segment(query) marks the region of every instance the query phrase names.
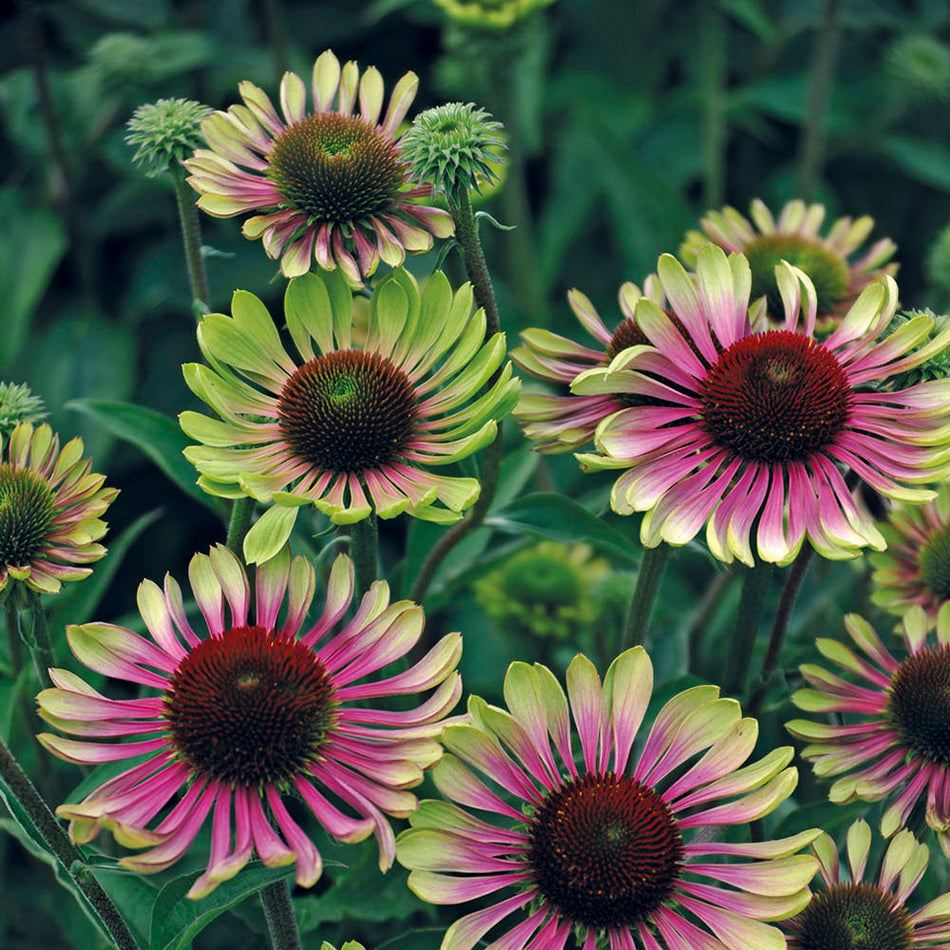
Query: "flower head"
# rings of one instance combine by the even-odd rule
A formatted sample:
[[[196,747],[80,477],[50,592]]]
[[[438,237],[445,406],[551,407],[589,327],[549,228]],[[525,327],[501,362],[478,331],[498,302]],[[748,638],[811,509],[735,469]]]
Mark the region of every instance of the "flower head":
[[[508,890],[514,893],[456,921],[445,934],[442,950],[468,950],[496,925],[508,928],[492,945],[517,950],[529,947],[562,950],[573,930],[586,950],[599,946],[678,950],[719,946],[713,935],[729,947],[784,948],[784,937],[761,921],[786,918],[804,907],[816,865],[812,857],[794,854],[818,835],[817,828],[783,840],[746,843],[719,841],[706,832],[745,824],[769,813],[790,795],[797,781],[790,748],[778,748],[759,761],[743,766],[757,741],[757,721],[742,716],[737,702],[719,698],[716,686],[699,686],[678,694],[661,709],[635,757],[630,754],[652,694],[652,665],[642,647],[623,652],[611,665],[602,683],[589,659],[579,654],[567,670],[567,696],[546,666],[512,663],[504,682],[507,711],[473,697],[469,705],[471,724],[446,726],[442,737],[447,753],[432,774],[438,789],[454,803],[424,801],[397,842],[397,860],[411,870],[409,885],[422,899],[439,904],[461,903]],[[577,756],[568,715],[573,716],[581,751]]]
[[[919,33],[906,33],[894,41],[887,53],[887,67],[890,75],[900,89],[910,98],[920,100],[945,100],[950,97],[950,49],[934,35]]]
[[[598,392],[587,395],[572,395],[569,388],[573,380],[584,371],[607,365],[623,350],[632,346],[642,346],[649,342],[634,320],[636,302],[645,295],[661,307],[666,306],[662,288],[653,274],[645,280],[643,290],[628,281],[621,286],[618,297],[622,317],[613,330],[608,328],[587,296],[575,289],[568,292],[568,302],[578,321],[596,341],[595,347],[586,346],[544,329],[528,329],[521,333],[525,345],[511,350],[511,358],[521,369],[559,388],[561,394],[551,395],[532,392],[523,394],[515,411],[527,437],[535,442],[534,450],[544,453],[568,452],[592,442],[598,423],[632,402],[625,393]]]
[[[201,144],[201,124],[214,110],[196,101],[178,98],[159,100],[139,106],[127,124],[129,131],[125,141],[130,145],[138,146],[132,162],[142,166],[149,177],[156,177],[173,165],[177,165],[196,148]]]
[[[805,537],[823,557],[852,558],[868,545],[881,550],[885,543],[868,513],[857,505],[840,469],[849,468],[876,491],[902,501],[928,501],[936,493],[907,486],[950,476],[950,380],[932,381],[892,392],[881,387],[891,377],[923,362],[948,344],[950,329],[913,350],[931,331],[934,321],[921,315],[890,335],[883,336],[897,305],[897,286],[889,276],[866,288],[834,332],[822,342],[815,340],[816,294],[804,273],[783,263],[777,270],[785,311],[784,329],[755,330],[749,311],[750,268],[746,259],[709,244],[700,250],[695,276],[668,254],[659,260],[659,279],[680,328],[648,298],[637,302],[635,320],[652,345],[624,350],[607,366],[582,373],[571,386],[576,395],[621,394],[649,397],[649,403],[629,406],[601,421],[594,440],[600,454],[577,456],[587,469],[626,468],[612,488],[612,508],[621,514],[645,510],[640,534],[645,545],[685,544],[706,524],[707,541],[716,558],[754,563],[750,534],[755,524],[757,553],[762,560],[786,564],[795,558]]]
[[[947,946],[950,939],[950,895],[946,894],[912,912],[906,904],[925,872],[929,861],[929,850],[908,831],[901,831],[890,841],[876,882],[864,881],[873,835],[866,821],[858,820],[848,828],[847,843],[848,876],[842,873],[836,845],[825,832],[810,845],[819,862],[823,887],[802,912],[782,925],[788,937],[788,950],[823,950],[827,948],[886,950],[940,949]]]
[[[750,206],[751,222],[732,207],[710,212],[701,222],[704,233],[690,231],[679,253],[689,267],[696,262],[699,249],[710,241],[728,252],[740,252],[748,258],[751,269],[751,300],[765,295],[768,315],[781,319],[783,308],[782,294],[775,276],[777,266],[782,259],[803,271],[815,286],[819,326],[836,323],[838,318],[847,312],[863,289],[880,275],[897,273],[897,264],[886,264],[897,249],[889,238],[880,239],[856,259],[852,259],[873,228],[874,220],[866,215],[854,221],[847,217],[838,219],[825,236],[819,234],[826,210],[822,205],[807,205],[799,199],[784,205],[776,220],[763,202],[757,198]]]
[[[889,513],[887,523],[879,527],[887,545],[886,550],[874,553],[870,559],[875,568],[872,578],[875,587],[870,600],[898,616],[903,616],[912,606],[917,605],[924,609],[930,626],[935,624],[939,608],[950,599],[950,483],[941,483],[935,501],[920,506],[898,505]]]
[[[809,742],[801,754],[812,762],[817,777],[842,775],[831,786],[828,797],[834,802],[891,800],[881,819],[881,833],[888,838],[902,827],[916,804],[925,809],[927,825],[936,832],[945,853],[950,856],[950,605],[939,612],[935,636],[928,633],[928,624],[922,607],[912,607],[903,618],[903,634],[908,656],[900,661],[893,656],[867,622],[854,614],[846,617],[846,629],[861,653],[836,640],[818,639],[815,645],[825,657],[860,680],[856,684],[815,664],[802,665],[801,672],[811,687],[793,693],[792,702],[805,712],[850,714],[843,724],[794,720],[785,726],[795,736]]]
[[[107,548],[96,542],[106,533],[107,525],[101,518],[118,493],[118,489],[102,487],[106,476],[91,473],[91,461],[82,459],[83,443],[76,437],[60,450],[59,438],[46,423],[37,427],[27,421],[17,424],[8,438],[0,434],[0,590],[17,581],[40,593],[54,593],[60,590],[62,581],[77,580],[91,574],[91,568],[83,566],[104,557]]]
[[[209,149],[200,149],[185,164],[191,174],[189,182],[201,195],[197,205],[213,216],[227,217],[248,212],[260,212],[243,223],[243,234],[250,239],[262,238],[267,255],[279,259],[283,275],[294,278],[309,271],[313,260],[325,270],[339,268],[352,286],[360,286],[382,261],[394,267],[403,263],[406,252],[424,252],[433,245],[433,236],[448,237],[455,228],[447,212],[415,202],[431,193],[430,185],[408,186],[409,171],[400,154],[397,131],[415,95],[419,79],[410,71],[394,87],[386,114],[379,122],[384,96],[383,79],[373,66],[361,74],[355,61],[341,67],[333,53],[327,50],[314,63],[312,86],[314,111],[307,112],[305,83],[295,73],[285,73],[280,88],[280,114],[263,91],[247,81],[238,86],[244,103],[206,118],[201,128]]]
[[[411,180],[430,183],[436,193],[455,194],[458,189],[479,191],[483,184],[492,184],[498,177],[495,168],[501,158],[501,151],[506,148],[501,123],[493,120],[490,114],[471,103],[452,102],[421,112],[399,142],[403,157],[409,163]]]
[[[147,873],[167,868],[183,856],[212,812],[211,849],[206,870],[187,895],[200,898],[242,869],[254,851],[268,867],[296,863],[297,884],[311,887],[321,875],[321,855],[284,805],[285,793],[306,804],[331,837],[351,843],[375,834],[383,871],[392,864],[395,840],[386,815],[406,817],[417,805],[410,791],[442,753],[434,737],[459,697],[460,635],[447,634],[425,657],[402,672],[374,680],[380,670],[406,654],[420,638],[424,621],[421,608],[405,600],[390,605],[388,585],[375,581],[348,622],[342,623],[353,594],[353,569],[348,557],[338,556],[330,573],[324,609],[314,625],[304,625],[316,588],[314,570],[307,561],[284,550],[256,573],[254,619],[250,620],[251,589],[242,565],[229,550],[220,545],[190,561],[189,579],[207,631],[198,633],[186,617],[180,585],[167,574],[163,589],[148,580],[139,585],[138,605],[151,639],[114,624],[94,623],[66,628],[69,644],[77,660],[100,674],[146,686],[153,694],[134,700],[108,700],[71,671],[52,669],[54,687],[38,694],[39,714],[55,728],[83,739],[41,734],[43,746],[65,760],[90,765],[147,757],[95,789],[80,803],[61,805],[57,813],[69,819],[72,839],[84,844],[106,827],[123,846],[149,849],[119,861],[124,867]],[[413,695],[434,688],[433,696],[418,706],[394,713],[378,707],[378,698]],[[114,737],[138,737],[133,741],[108,742]],[[182,795],[167,814],[163,811],[181,791]]]
[[[474,586],[477,600],[484,610],[513,638],[536,636],[576,643],[578,636],[590,626],[598,615],[598,604],[594,596],[594,587],[609,574],[609,566],[604,559],[591,557],[591,547],[585,544],[568,545],[550,541],[542,541],[516,554],[498,568],[476,581]]]
[[[300,505],[313,504],[337,523],[357,522],[374,511],[385,519],[407,511],[413,516],[442,523],[454,523],[479,495],[478,479],[436,475],[430,469],[466,457],[494,440],[497,420],[509,413],[520,387],[507,363],[487,391],[475,398],[505,359],[504,335],[497,334],[484,343],[485,319],[481,309],[472,314],[472,291],[468,284],[454,294],[442,272],[433,273],[421,295],[413,277],[400,269],[378,284],[371,299],[368,335],[361,348],[351,345],[351,295],[339,275],[311,274],[291,281],[285,296],[286,323],[300,357],[292,357],[285,351],[271,317],[257,297],[239,290],[233,297],[232,316],[211,313],[199,325],[199,342],[211,366],[191,364],[183,368],[190,388],[219,414],[220,420],[187,411],[179,417],[184,431],[203,444],[185,450],[202,475],[199,483],[211,493],[234,497],[247,493],[265,504],[276,503],[251,530],[244,545],[247,559],[259,562],[272,555],[288,537]]]
[[[487,30],[506,30],[518,21],[551,4],[555,0],[433,0],[452,21],[464,26]]]
[[[26,384],[19,384],[0,382],[0,434],[7,438],[19,423],[24,421],[33,423],[42,421],[47,415],[42,398],[33,395]]]

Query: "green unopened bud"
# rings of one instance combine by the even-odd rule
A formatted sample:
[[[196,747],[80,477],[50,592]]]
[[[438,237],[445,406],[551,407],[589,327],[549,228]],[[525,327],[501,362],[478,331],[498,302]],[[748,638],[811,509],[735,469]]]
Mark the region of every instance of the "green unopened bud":
[[[950,97],[950,49],[933,36],[922,34],[904,35],[892,45],[887,56],[887,70],[904,93],[915,99],[945,99]]]
[[[47,417],[43,401],[40,397],[33,395],[26,384],[0,383],[0,434],[7,438],[19,422],[36,422]]]
[[[452,195],[460,189],[480,191],[481,185],[494,183],[498,177],[494,167],[504,161],[502,153],[506,147],[502,132],[503,127],[490,114],[471,103],[452,102],[423,112],[416,117],[411,127],[400,140],[403,158],[408,163],[412,180],[432,183],[434,192]]]
[[[143,168],[149,177],[157,177],[171,165],[179,163],[203,143],[200,129],[201,123],[213,110],[197,101],[176,98],[159,100],[139,106],[127,124],[130,133],[126,138],[127,144],[139,146],[132,161]]]
[[[505,30],[509,28],[517,21],[525,18],[534,12],[551,4],[554,0],[433,0],[450,19],[460,24],[481,29]]]
[[[888,381],[888,390],[897,391],[922,382],[950,378],[950,347],[945,347],[924,362],[897,375]],[[892,318],[887,333],[893,333],[910,320],[919,316],[926,316],[933,320],[934,324],[927,337],[911,351],[910,355],[950,327],[950,318],[946,315],[936,315],[929,309],[912,310],[897,314]]]

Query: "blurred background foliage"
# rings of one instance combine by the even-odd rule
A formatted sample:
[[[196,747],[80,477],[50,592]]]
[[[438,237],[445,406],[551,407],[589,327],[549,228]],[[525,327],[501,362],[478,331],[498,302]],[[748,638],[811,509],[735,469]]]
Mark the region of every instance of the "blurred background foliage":
[[[181,378],[180,363],[198,358],[190,294],[170,182],[133,168],[124,125],[137,104],[182,96],[224,109],[237,99],[237,82],[248,78],[273,95],[285,68],[308,76],[315,55],[326,49],[381,69],[388,88],[409,68],[422,80],[412,113],[447,100],[475,101],[505,123],[510,151],[503,182],[480,205],[512,232],[482,227],[509,344],[527,326],[545,326],[574,337],[581,333],[565,303],[567,289],[580,287],[610,321],[617,319],[616,292],[622,280],[641,281],[707,209],[730,203],[745,212],[755,196],[774,208],[793,196],[823,202],[829,215],[874,216],[872,239],[889,236],[897,242],[902,304],[944,310],[950,304],[950,6],[943,0],[558,0],[519,19],[520,0],[482,0],[509,28],[478,28],[475,0],[376,0],[368,3],[295,0],[18,0],[5,11],[0,73],[0,379],[27,383],[46,400],[53,425],[65,437],[81,434],[96,465],[123,492],[110,512],[112,553],[90,580],[54,603],[54,627],[95,618],[129,623],[140,578],[183,574],[190,555],[222,537],[220,511],[182,487],[193,476],[159,415],[149,455],[141,451],[141,422],[114,417],[110,429],[84,400],[128,401],[171,418],[194,403]],[[574,648],[591,649],[604,666],[613,654],[636,563],[634,519],[604,518],[609,480],[581,476],[571,456],[537,460],[510,424],[501,492],[487,523],[447,559],[426,601],[431,636],[456,628],[467,634],[463,672],[469,689],[496,695],[508,660],[541,658],[563,668]],[[335,857],[329,845],[328,873],[300,905],[306,937],[419,950],[437,946],[443,927],[403,888],[400,873],[367,889],[373,855]],[[678,552],[658,606],[653,649],[659,676],[680,688],[687,668],[717,681],[739,587],[696,543]],[[503,609],[486,609],[486,584],[527,597],[511,578],[512,559],[539,540],[593,545],[581,557],[614,573],[597,575],[595,601],[572,613],[559,603],[532,607],[552,614],[526,639]],[[92,929],[49,883],[9,836],[0,834],[2,947],[96,946]],[[202,219],[212,309],[224,310],[235,287],[253,291],[279,314],[284,284],[257,242],[245,241],[235,220]],[[808,655],[815,625],[838,632],[843,606],[867,605],[864,562],[816,565],[789,649],[791,662]],[[384,527],[386,571],[404,591],[439,529],[401,519]],[[261,911],[245,902],[198,938],[199,947],[264,945]],[[76,784],[75,769],[49,775],[8,702],[0,702],[0,726],[57,801]],[[154,885],[129,878],[109,887],[150,908]],[[575,640],[538,644],[544,630],[582,625]],[[240,899],[243,876],[221,889],[221,909]],[[435,266],[436,252],[410,262],[421,278]],[[453,282],[463,280],[459,263],[447,261]],[[948,886],[943,868],[930,884]],[[777,727],[764,740],[782,741]]]

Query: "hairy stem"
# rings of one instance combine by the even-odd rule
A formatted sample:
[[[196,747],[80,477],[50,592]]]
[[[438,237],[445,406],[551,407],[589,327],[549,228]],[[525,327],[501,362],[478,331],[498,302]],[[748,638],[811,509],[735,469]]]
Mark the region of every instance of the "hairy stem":
[[[273,950],[303,950],[293,908],[289,887],[286,879],[282,879],[262,888],[260,894]]]
[[[669,545],[663,543],[653,548],[644,548],[635,588],[625,624],[622,648],[624,650],[643,643],[646,638],[657,594],[664,575],[670,552]]]
[[[348,526],[349,540],[349,554],[353,561],[355,570],[356,596],[359,600],[378,576],[378,524],[376,512],[372,512],[368,517]]]
[[[249,497],[245,496],[233,500],[226,538],[226,546],[241,558],[243,558],[243,540],[249,529],[255,501]]]
[[[751,658],[761,621],[762,613],[771,573],[771,565],[760,563],[754,567],[745,569],[735,628],[729,651],[723,659],[721,678],[726,692],[738,696],[745,695],[746,685]]]
[[[137,944],[116,906],[85,866],[83,856],[72,843],[51,811],[6,745],[0,737],[0,779],[27,814],[49,849],[85,897],[119,950],[137,950]]]
[[[484,310],[486,318],[486,339],[500,331],[500,321],[490,276],[477,228],[467,188],[462,187],[453,194],[447,196],[448,207],[455,223],[456,238],[462,248],[464,265],[468,276],[472,283],[476,304]]]
[[[174,187],[178,209],[185,255],[193,298],[196,319],[209,310],[209,293],[201,247],[200,221],[194,193],[186,181],[186,171],[178,162],[172,162],[169,167]]]
[[[30,644],[33,661],[41,684],[45,689],[53,686],[49,673],[49,668],[54,666],[54,661],[48,626],[44,609],[41,602],[39,593],[31,589],[29,593],[30,606],[32,619],[32,635]]]

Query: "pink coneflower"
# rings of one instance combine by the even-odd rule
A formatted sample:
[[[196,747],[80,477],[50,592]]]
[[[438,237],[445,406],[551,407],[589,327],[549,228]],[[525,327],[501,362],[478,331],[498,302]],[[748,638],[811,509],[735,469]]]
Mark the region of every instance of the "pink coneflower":
[[[470,455],[495,439],[496,421],[511,412],[520,384],[506,363],[503,333],[485,342],[484,311],[473,311],[470,284],[454,293],[441,272],[434,272],[421,295],[413,277],[399,268],[374,288],[368,333],[362,347],[353,346],[350,292],[335,273],[309,274],[291,281],[285,297],[286,324],[299,356],[289,355],[261,301],[239,290],[232,301],[232,316],[208,314],[199,327],[199,339],[211,366],[192,364],[183,367],[189,387],[221,416],[220,421],[191,411],[180,415],[183,430],[203,444],[184,451],[202,474],[199,484],[211,493],[232,497],[247,494],[266,504],[275,502],[246,536],[244,552],[248,561],[265,561],[289,536],[300,507],[313,504],[335,523],[353,523],[375,513],[387,519],[404,512],[425,520],[452,524],[477,499],[481,485],[476,478],[441,475],[431,471]],[[498,369],[498,376],[486,393],[478,393]]]
[[[899,832],[889,843],[875,884],[864,880],[873,834],[865,821],[859,819],[847,830],[848,877],[842,873],[837,849],[832,839],[824,833],[812,844],[824,886],[801,913],[782,924],[788,936],[788,950],[924,950],[944,950],[950,943],[950,894],[944,894],[914,911],[905,905],[926,871],[930,855],[926,845],[919,844],[910,831]]]
[[[937,498],[924,506],[897,506],[889,513],[887,523],[881,526],[881,532],[887,543],[887,549],[870,557],[875,569],[872,578],[875,587],[870,600],[901,617],[912,605],[920,605],[925,611],[932,627],[940,607],[950,599],[950,484],[944,483],[937,487]]]
[[[754,199],[750,208],[751,221],[731,207],[709,212],[701,221],[703,232],[690,232],[679,253],[689,267],[696,262],[700,248],[710,241],[728,252],[742,253],[749,261],[751,269],[751,299],[765,298],[768,315],[781,319],[784,309],[781,291],[775,277],[775,268],[782,260],[804,271],[816,289],[818,324],[831,326],[848,311],[862,290],[880,276],[896,274],[897,263],[887,263],[896,251],[896,245],[888,238],[879,239],[859,256],[855,256],[875,225],[873,219],[865,215],[853,221],[850,217],[839,218],[825,235],[819,233],[826,213],[823,204],[806,205],[802,200],[793,200],[784,205],[776,219],[760,199]]]
[[[248,212],[262,212],[244,222],[243,234],[250,239],[262,238],[267,255],[279,260],[285,277],[299,276],[310,270],[313,260],[327,271],[339,267],[351,285],[357,286],[376,269],[380,260],[394,267],[402,263],[406,253],[431,249],[433,236],[446,237],[454,232],[453,220],[445,211],[415,202],[430,195],[430,185],[409,186],[408,169],[399,152],[398,128],[415,96],[419,78],[410,71],[394,87],[386,114],[379,122],[384,99],[383,80],[374,66],[361,73],[355,61],[342,66],[329,49],[314,62],[312,84],[314,111],[308,113],[305,83],[294,72],[285,73],[280,86],[280,114],[262,90],[246,80],[238,86],[244,103],[213,114],[202,123],[202,132],[210,149],[200,149],[184,164],[191,174],[188,181],[201,195],[197,205],[210,214],[224,218]]]
[[[447,753],[432,775],[439,790],[455,803],[424,801],[397,843],[397,860],[411,870],[409,885],[422,899],[439,904],[462,903],[506,891],[515,892],[456,921],[445,934],[442,950],[470,950],[493,928],[505,928],[490,946],[510,950],[562,950],[572,933],[585,950],[609,946],[613,950],[693,950],[716,947],[779,946],[780,932],[761,921],[782,919],[802,910],[810,897],[807,886],[817,866],[813,858],[795,853],[819,834],[817,828],[786,839],[753,843],[715,840],[718,829],[744,825],[769,813],[790,795],[798,780],[790,748],[778,748],[759,761],[743,766],[756,744],[758,725],[713,686],[699,686],[678,694],[661,709],[635,757],[630,754],[652,693],[652,665],[642,647],[634,647],[613,661],[602,684],[589,659],[579,654],[567,669],[567,696],[546,666],[513,663],[503,685],[508,711],[473,697],[470,703],[471,725],[447,725],[442,736]],[[580,745],[579,759],[573,749],[569,715],[573,716]]]
[[[78,580],[89,575],[92,569],[84,566],[103,557],[107,549],[97,542],[106,533],[107,525],[101,518],[117,495],[118,489],[103,487],[105,476],[91,472],[91,461],[83,458],[83,442],[75,437],[60,450],[59,438],[46,423],[36,427],[27,420],[16,425],[6,440],[0,434],[0,591],[12,582],[19,582],[38,593],[57,593],[64,581]]]
[[[544,329],[528,329],[521,334],[525,345],[512,350],[510,356],[514,363],[535,377],[553,384],[562,391],[560,395],[549,395],[531,392],[521,395],[515,414],[522,424],[525,435],[534,442],[535,451],[547,453],[565,452],[582,447],[592,441],[597,426],[603,419],[627,405],[624,394],[602,393],[581,396],[571,394],[569,388],[575,377],[586,370],[608,364],[627,347],[649,343],[633,319],[636,303],[644,294],[662,307],[665,302],[661,287],[651,274],[644,283],[644,291],[629,281],[621,286],[618,296],[622,317],[613,331],[609,330],[588,297],[576,289],[568,291],[568,302],[579,322],[598,343],[595,347],[586,346]]]
[[[869,514],[856,504],[842,474],[847,467],[878,492],[900,500],[928,501],[935,492],[907,487],[907,483],[935,481],[950,474],[950,430],[945,423],[950,410],[950,380],[930,381],[895,391],[886,391],[888,378],[922,362],[948,344],[948,330],[911,352],[929,333],[935,321],[922,314],[889,335],[883,335],[897,306],[897,286],[889,276],[867,288],[831,335],[821,344],[814,337],[816,302],[812,285],[802,272],[783,263],[777,271],[785,305],[785,328],[755,331],[749,313],[750,270],[746,259],[707,244],[700,252],[695,276],[668,254],[659,259],[658,274],[672,312],[684,330],[648,298],[639,300],[634,317],[652,345],[625,350],[610,366],[584,372],[571,385],[575,394],[622,393],[651,398],[649,404],[625,408],[601,422],[596,433],[597,454],[577,455],[587,470],[626,468],[612,488],[612,507],[620,514],[645,511],[640,535],[645,545],[685,544],[706,524],[708,544],[717,558],[754,564],[750,534],[755,526],[758,557],[782,564],[792,561],[806,537],[821,555],[831,558],[853,557],[867,544],[880,550],[885,544]]]
[[[801,753],[811,761],[818,777],[841,775],[828,790],[832,802],[892,800],[881,818],[881,833],[888,838],[904,825],[916,804],[925,810],[927,825],[936,832],[944,852],[950,857],[950,683],[950,605],[939,611],[936,635],[928,634],[928,622],[921,607],[912,607],[903,618],[904,641],[909,654],[902,662],[894,657],[867,622],[854,614],[846,617],[846,628],[863,657],[836,640],[818,639],[815,644],[824,656],[859,679],[855,683],[812,663],[801,666],[801,672],[811,687],[793,693],[792,702],[808,713],[836,713],[849,715],[842,724],[794,719],[785,726],[794,735],[811,743]]]
[[[417,807],[410,791],[441,756],[440,721],[457,702],[461,688],[456,668],[462,644],[458,633],[444,636],[421,661],[403,671],[375,681],[372,675],[405,655],[419,639],[424,622],[421,608],[405,600],[390,605],[387,584],[374,582],[352,619],[340,628],[353,594],[353,569],[348,557],[338,556],[330,575],[324,609],[314,625],[303,627],[314,595],[315,571],[303,557],[292,559],[286,549],[256,572],[254,622],[249,620],[250,589],[242,564],[221,545],[192,559],[188,578],[208,631],[199,637],[186,616],[180,586],[167,574],[163,590],[149,580],[140,585],[137,602],[151,640],[118,626],[99,622],[66,628],[70,647],[78,660],[96,672],[159,691],[135,700],[110,700],[69,670],[50,670],[55,687],[38,695],[41,717],[61,731],[93,740],[134,737],[134,741],[84,741],[47,734],[38,736],[45,747],[67,761],[90,765],[148,757],[100,786],[80,803],[60,805],[57,813],[70,819],[72,840],[87,843],[104,827],[112,831],[120,845],[150,849],[119,864],[142,873],[162,870],[180,859],[212,812],[211,850],[206,870],[187,894],[198,899],[240,871],[255,852],[268,867],[296,863],[296,883],[310,887],[321,876],[321,857],[310,838],[291,816],[283,800],[288,793],[307,805],[330,836],[350,843],[375,834],[383,870],[391,866],[395,839],[386,815],[405,817]],[[435,693],[421,705],[398,712],[383,711],[377,700],[389,696],[413,696],[434,687]]]

